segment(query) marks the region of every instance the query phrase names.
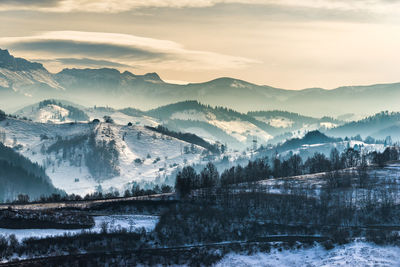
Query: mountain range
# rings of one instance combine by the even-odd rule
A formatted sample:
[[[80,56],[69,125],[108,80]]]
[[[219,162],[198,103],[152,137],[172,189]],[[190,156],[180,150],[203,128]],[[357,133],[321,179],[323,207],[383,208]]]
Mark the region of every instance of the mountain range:
[[[128,71],[122,72],[116,69],[105,68],[99,69],[65,69],[57,73],[50,73],[43,65],[12,56],[7,50],[0,50],[0,97],[8,101],[2,101],[1,108],[11,111],[44,99],[55,98],[73,101],[83,105],[90,106],[98,105],[118,108],[131,107],[147,110],[176,102],[187,100],[197,100],[209,105],[229,107],[242,112],[277,109],[315,116],[338,116],[346,114],[369,115],[385,110],[400,111],[397,100],[400,99],[400,83],[384,84],[365,86],[349,86],[328,90],[317,88],[312,88],[301,90],[286,90],[263,85],[258,85],[232,78],[220,78],[202,83],[193,83],[185,85],[166,83],[155,73],[150,73],[143,75],[136,75]]]

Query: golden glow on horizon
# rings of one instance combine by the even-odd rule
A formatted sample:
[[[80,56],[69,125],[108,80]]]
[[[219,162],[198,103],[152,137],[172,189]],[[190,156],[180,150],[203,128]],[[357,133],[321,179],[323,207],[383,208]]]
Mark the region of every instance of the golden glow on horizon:
[[[65,67],[112,67],[137,73],[156,72],[165,80],[201,82],[224,76],[229,76],[256,83],[291,89],[314,87],[332,88],[343,85],[383,83],[400,81],[397,68],[400,62],[400,56],[397,52],[400,43],[399,28],[400,1],[370,0],[365,1],[357,0],[299,0],[187,0],[117,1],[59,0],[33,1],[17,0],[0,2],[0,24],[11,26],[0,28],[0,48],[8,48],[14,56],[41,61],[53,73]]]

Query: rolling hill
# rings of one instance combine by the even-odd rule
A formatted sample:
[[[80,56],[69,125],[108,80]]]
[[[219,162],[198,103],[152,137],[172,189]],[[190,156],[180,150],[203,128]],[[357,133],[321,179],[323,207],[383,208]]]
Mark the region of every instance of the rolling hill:
[[[219,142],[223,144],[227,144],[229,148],[238,149],[243,149],[252,145],[255,137],[260,144],[268,142],[276,143],[280,135],[285,133],[287,137],[297,136],[314,129],[324,129],[343,123],[326,117],[321,119],[303,116],[293,113],[278,111],[270,111],[250,112],[246,114],[222,107],[214,107],[202,104],[197,101],[185,101],[171,104],[147,111],[143,111],[132,108],[127,108],[119,110],[108,107],[96,107],[87,108],[68,101],[54,100],[45,100],[22,109],[13,114],[21,118],[27,118],[37,122],[61,123],[79,121],[84,122],[95,119],[103,120],[104,117],[110,117],[116,124],[123,125],[130,124],[154,127],[158,125],[165,125],[168,129],[178,132],[193,133],[207,140],[212,143]]]
[[[68,193],[85,194],[101,188],[106,191],[114,188],[122,191],[127,184],[135,181],[139,183],[152,182],[163,183],[170,174],[186,164],[201,163],[203,158],[208,154],[204,148],[151,130],[139,125],[126,126],[109,123],[73,123],[41,123],[18,119],[8,117],[0,123],[0,130],[6,146],[16,148],[21,155],[45,168],[45,173],[56,187],[64,190]]]
[[[400,141],[400,132],[398,131],[400,128],[400,113],[396,112],[392,112],[384,111],[386,112],[381,112],[358,121],[350,122],[338,127],[328,130],[327,133],[334,136],[355,136],[359,134],[363,139],[369,136],[379,139],[384,139],[388,136],[391,136],[395,141]]]

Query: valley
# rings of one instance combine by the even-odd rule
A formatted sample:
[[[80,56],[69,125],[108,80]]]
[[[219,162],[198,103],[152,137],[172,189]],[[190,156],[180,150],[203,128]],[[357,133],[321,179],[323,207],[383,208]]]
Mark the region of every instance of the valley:
[[[397,84],[339,88],[327,90],[317,88],[293,91],[257,85],[231,78],[220,78],[204,83],[178,85],[164,82],[156,73],[138,75],[113,69],[64,69],[57,73],[50,73],[43,65],[11,56],[7,50],[0,50],[0,96],[2,100],[0,116],[0,265],[19,266],[48,264],[70,266],[84,262],[90,266],[106,265],[243,266],[292,266],[296,264],[318,266],[370,264],[386,266],[399,264],[395,254],[400,243],[399,231],[400,137],[400,116],[393,101],[398,95]],[[376,87],[386,91],[385,100],[376,100]],[[360,102],[371,107],[365,111],[360,108]]]

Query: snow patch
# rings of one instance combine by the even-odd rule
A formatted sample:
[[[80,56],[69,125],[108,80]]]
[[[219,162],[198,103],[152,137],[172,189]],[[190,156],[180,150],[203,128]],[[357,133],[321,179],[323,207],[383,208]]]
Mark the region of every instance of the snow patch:
[[[322,127],[328,129],[337,127],[338,125],[334,123],[328,122],[320,122],[320,127]]]
[[[247,138],[257,137],[261,142],[265,142],[273,138],[272,136],[266,132],[260,129],[252,123],[245,121],[238,120],[230,121],[225,121],[213,120],[208,122],[209,123],[223,130],[241,142],[245,143],[250,140]]]
[[[188,110],[173,113],[170,118],[172,119],[185,120],[199,121],[203,121],[207,122],[208,120],[207,116],[208,117],[205,113],[192,109]]]
[[[280,117],[270,118],[268,119],[262,116],[256,116],[258,117],[254,117],[258,120],[266,123],[276,128],[287,128],[291,127],[294,123],[294,121],[284,117]]]
[[[88,123],[58,124],[38,123],[20,120],[11,119],[0,122],[0,131],[6,132],[6,140],[5,145],[12,147],[16,145],[21,145],[19,152],[34,162],[46,167],[46,173],[56,187],[64,190],[68,193],[83,195],[94,192],[99,184],[105,192],[112,188],[122,192],[126,189],[126,185],[134,181],[139,182],[143,181],[152,182],[159,178],[164,178],[168,176],[178,168],[188,164],[199,163],[201,159],[201,153],[204,149],[195,145],[197,153],[183,153],[185,147],[191,144],[152,131],[142,126],[125,126],[102,123],[96,126]],[[79,136],[89,135],[94,132],[96,133],[96,140],[108,142],[114,139],[119,155],[118,167],[121,175],[98,181],[94,179],[85,164],[84,153],[78,149],[88,149],[88,147],[76,148],[76,156],[83,155],[82,163],[79,167],[72,165],[69,159],[62,156],[62,150],[57,155],[56,152],[48,153],[46,149],[60,138],[64,140]],[[140,159],[142,163],[136,164],[135,159]]]
[[[245,266],[263,266],[268,267],[283,266],[316,266],[320,267],[337,266],[357,266],[361,267],[368,266],[400,266],[400,248],[392,246],[379,246],[364,242],[353,242],[353,243],[340,246],[328,251],[320,246],[307,249],[291,250],[280,251],[274,250],[269,253],[259,253],[252,255],[229,254],[214,266],[220,267],[227,266],[234,266],[238,267]]]
[[[108,215],[106,216],[94,216],[95,226],[89,230],[93,232],[99,233],[103,224],[106,223],[109,230],[114,230],[125,229],[131,232],[135,231],[142,228],[149,232],[154,229],[159,219],[159,216],[141,215]],[[82,232],[82,230],[75,230],[53,229],[8,229],[0,228],[0,235],[7,236],[14,234],[18,240],[34,237],[39,238],[44,238],[54,236],[61,236],[65,234],[78,234]]]
[[[236,80],[232,82],[230,86],[234,88],[246,88],[247,86],[239,81]]]

